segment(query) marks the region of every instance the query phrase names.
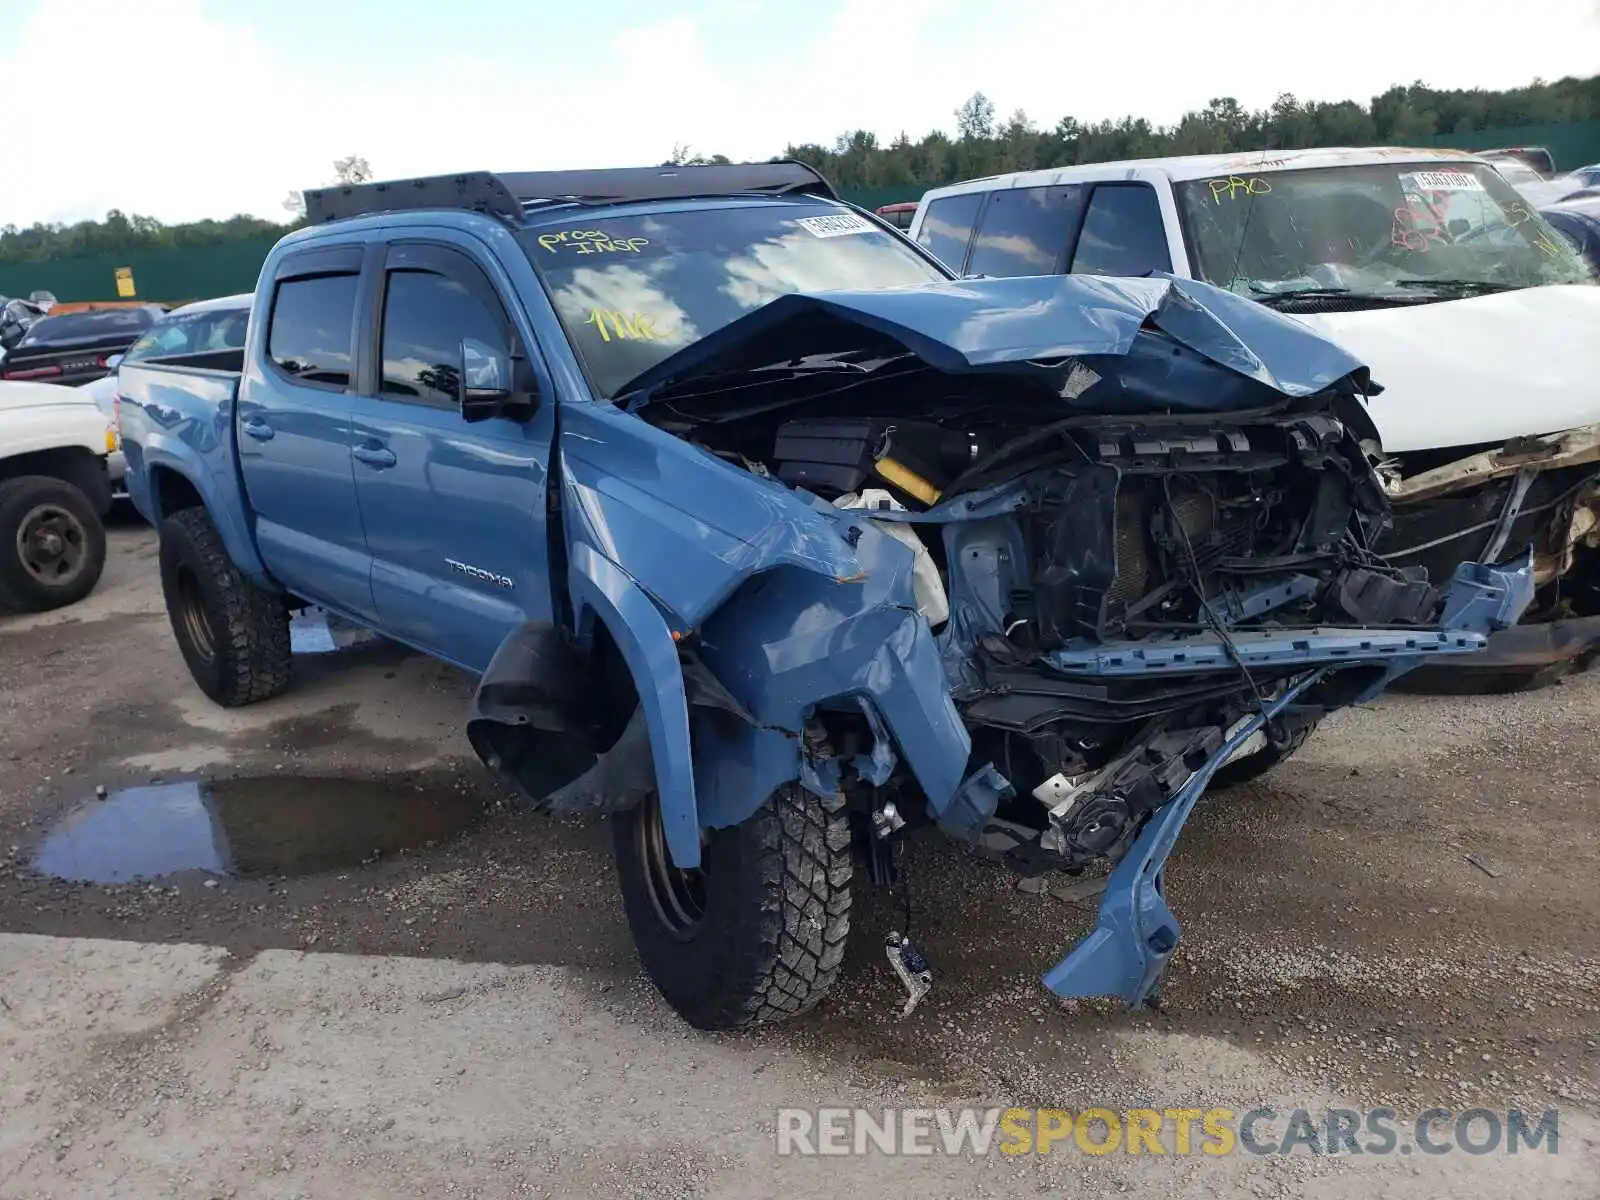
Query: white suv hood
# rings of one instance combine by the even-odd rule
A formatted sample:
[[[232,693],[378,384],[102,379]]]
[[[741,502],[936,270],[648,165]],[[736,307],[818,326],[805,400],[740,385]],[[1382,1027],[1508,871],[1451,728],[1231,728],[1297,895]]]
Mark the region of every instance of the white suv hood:
[[[1505,441],[1517,436],[1546,434],[1600,423],[1600,286],[1554,285],[1450,301],[1352,312],[1297,315],[1297,319],[1344,347],[1369,367],[1374,380],[1386,389],[1368,405],[1387,451],[1394,453]]]
[[[18,381],[14,382],[0,381],[0,411],[6,411],[40,407],[65,407],[76,409],[94,402],[91,397],[75,388],[51,384]]]

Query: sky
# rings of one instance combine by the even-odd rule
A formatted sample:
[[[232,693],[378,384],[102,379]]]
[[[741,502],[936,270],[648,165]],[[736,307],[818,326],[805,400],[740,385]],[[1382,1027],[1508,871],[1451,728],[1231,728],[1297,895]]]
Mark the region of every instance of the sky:
[[[975,90],[987,93],[1002,117],[1019,108],[1045,127],[1067,114],[1084,121],[1135,115],[1165,124],[1221,95],[1259,109],[1287,90],[1304,100],[1368,99],[1396,82],[1493,89],[1600,71],[1600,0],[1448,0],[1444,5],[1387,0],[1219,0],[990,0],[609,0],[602,4],[544,0],[0,0],[0,225],[99,218],[112,208],[175,222],[245,213],[283,220],[288,192],[331,182],[334,159],[360,153],[381,179],[474,170],[528,170],[658,163],[680,143],[702,153],[763,160],[791,143],[824,142],[858,127],[888,138],[954,129],[954,109]]]

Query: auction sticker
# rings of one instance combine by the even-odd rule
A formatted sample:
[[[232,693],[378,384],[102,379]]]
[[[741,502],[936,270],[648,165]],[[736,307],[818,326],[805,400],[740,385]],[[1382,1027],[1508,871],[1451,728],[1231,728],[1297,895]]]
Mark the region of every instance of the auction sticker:
[[[1474,173],[1467,171],[1444,170],[1442,171],[1422,171],[1410,173],[1402,176],[1403,182],[1413,189],[1429,191],[1484,191],[1483,185]]]
[[[833,215],[797,219],[797,224],[803,227],[815,237],[824,238],[871,232],[875,229],[871,222],[860,216],[851,214]]]

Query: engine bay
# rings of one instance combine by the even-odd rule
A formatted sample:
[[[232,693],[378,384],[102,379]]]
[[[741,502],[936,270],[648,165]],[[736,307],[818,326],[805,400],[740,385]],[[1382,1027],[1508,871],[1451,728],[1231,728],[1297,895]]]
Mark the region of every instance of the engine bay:
[[[1344,398],[1332,393],[1256,410],[1128,416],[1084,412],[1042,423],[1036,403],[998,402],[976,382],[878,366],[847,385],[820,387],[815,376],[763,391],[762,406],[729,404],[723,392],[654,406],[646,418],[730,462],[841,507],[868,509],[874,526],[907,544],[917,559],[917,603],[938,641],[950,689],[973,740],[973,762],[991,761],[1011,787],[984,832],[1017,871],[1075,868],[1124,848],[1139,827],[1225,740],[1228,729],[1306,672],[1297,662],[1249,663],[1253,638],[1333,626],[1426,627],[1438,619],[1442,598],[1423,570],[1389,567],[1370,549],[1389,518],[1388,501],[1357,436],[1337,414]],[[1360,669],[1334,674],[1272,723],[1262,742],[1285,744],[1360,688]],[[1106,656],[1163,657],[1164,667],[1127,673],[1106,669]]]

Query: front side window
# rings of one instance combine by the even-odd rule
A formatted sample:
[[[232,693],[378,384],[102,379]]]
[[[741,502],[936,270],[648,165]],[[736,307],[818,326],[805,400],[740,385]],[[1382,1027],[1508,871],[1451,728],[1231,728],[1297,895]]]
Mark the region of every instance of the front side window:
[[[986,194],[982,192],[968,192],[939,198],[927,203],[927,208],[916,240],[938,259],[955,271],[961,271],[978,212]]]
[[[1445,159],[1306,169],[1190,181],[1176,185],[1201,276],[1214,284],[1263,300],[1304,291],[1345,293],[1350,298],[1446,298],[1468,292],[1585,281],[1586,271],[1574,251],[1492,166]]]
[[[1075,185],[994,190],[983,213],[967,269],[969,273],[999,277],[1047,275],[1056,272],[1082,202],[1083,186]]]
[[[1171,261],[1165,228],[1155,190],[1143,182],[1096,185],[1091,197],[1071,266],[1071,272],[1115,276],[1142,276],[1154,271],[1171,271]]]
[[[399,269],[388,272],[383,321],[381,394],[386,398],[452,409],[458,407],[462,369],[462,343],[469,338],[496,347],[506,345],[508,325],[504,312],[495,310],[464,281],[426,269]]]
[[[277,284],[268,336],[268,356],[278,368],[298,382],[341,390],[349,385],[352,356],[352,332],[359,276],[353,272],[287,279]]]
[[[558,223],[527,229],[519,237],[543,279],[568,335],[599,396],[610,398],[627,382],[680,349],[786,293],[850,289],[873,290],[943,281],[947,276],[914,249],[906,239],[847,209],[817,204],[752,204],[616,217],[569,216]]]

